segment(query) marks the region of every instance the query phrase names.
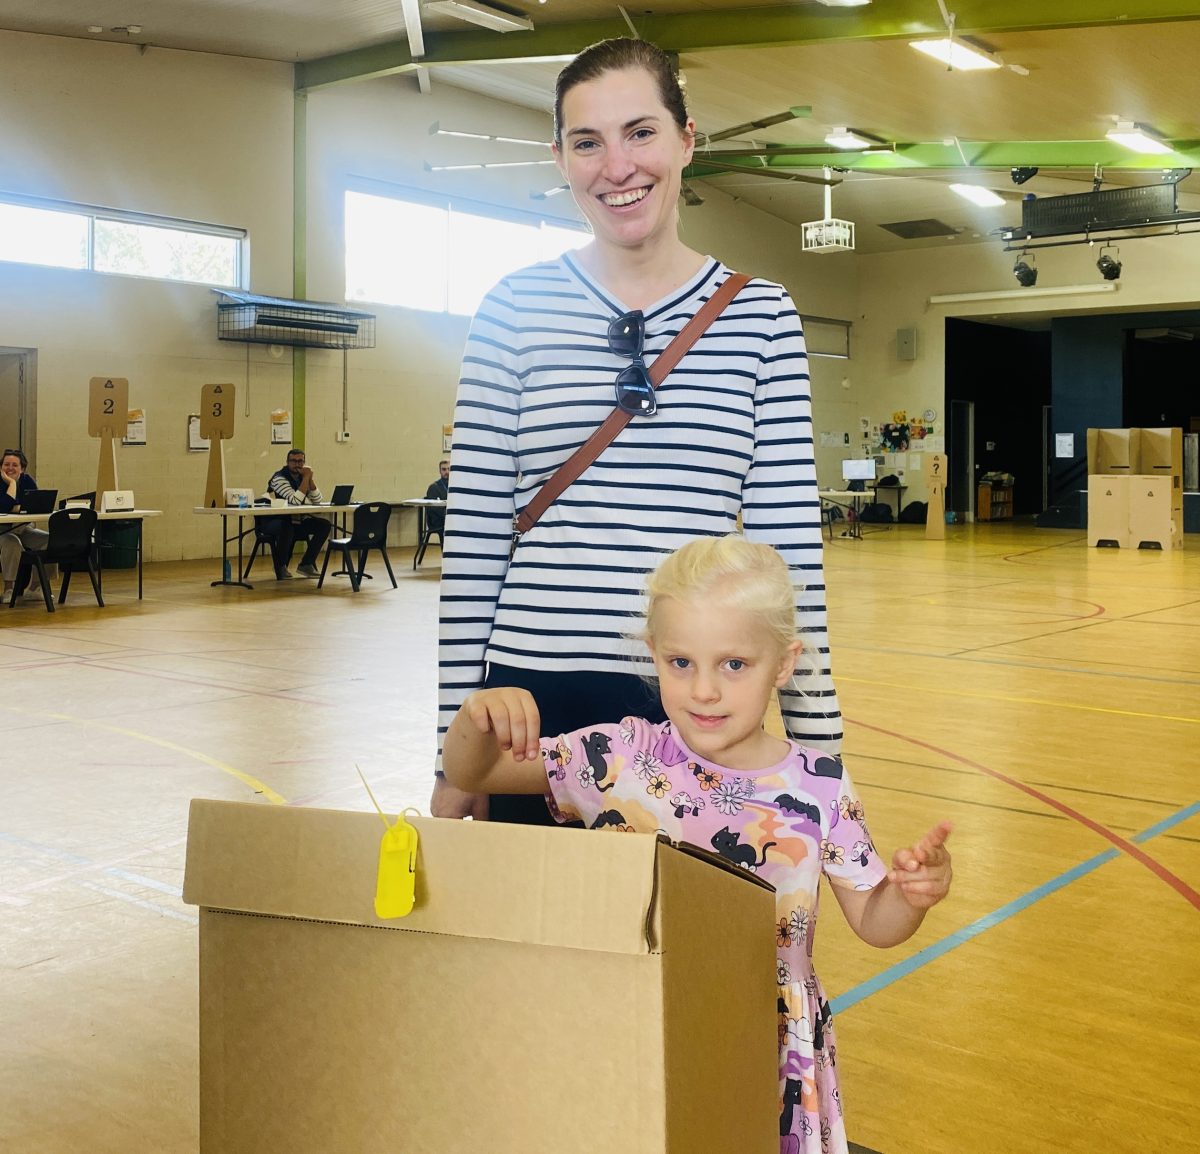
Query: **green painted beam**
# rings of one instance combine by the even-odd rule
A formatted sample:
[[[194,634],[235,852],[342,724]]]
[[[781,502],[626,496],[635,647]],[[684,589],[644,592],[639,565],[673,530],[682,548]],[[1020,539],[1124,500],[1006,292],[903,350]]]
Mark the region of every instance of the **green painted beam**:
[[[1050,141],[960,142],[967,161],[953,143],[897,143],[890,152],[852,153],[817,146],[773,146],[758,150],[745,149],[713,150],[712,161],[720,161],[721,169],[706,166],[704,156],[698,156],[684,173],[685,179],[715,175],[732,165],[750,172],[766,168],[773,171],[794,169],[808,171],[825,167],[845,170],[901,173],[924,169],[991,169],[1024,166],[1044,168],[1092,168],[1096,165],[1116,170],[1158,171],[1175,168],[1200,168],[1200,140],[1168,141],[1174,151],[1163,155],[1138,154],[1105,139],[1090,141]]]
[[[725,48],[768,47],[829,42],[902,38],[944,34],[944,26],[933,0],[892,0],[852,9],[781,6],[692,12],[674,15],[634,15],[640,35],[672,53],[690,53]],[[1200,0],[1056,0],[954,0],[957,35],[984,36],[1016,31],[1195,20],[1200,19]],[[567,58],[597,40],[629,34],[621,19],[549,23],[537,12],[541,20],[536,30],[502,34],[481,30],[442,33],[426,32],[423,64],[440,65]],[[325,57],[296,66],[296,85],[302,90],[407,71],[415,66],[405,39]]]
[[[292,297],[297,300],[306,300],[307,258],[307,95],[301,91],[294,94],[293,151],[293,276]],[[306,418],[306,349],[292,346],[292,444],[301,448],[305,447]]]

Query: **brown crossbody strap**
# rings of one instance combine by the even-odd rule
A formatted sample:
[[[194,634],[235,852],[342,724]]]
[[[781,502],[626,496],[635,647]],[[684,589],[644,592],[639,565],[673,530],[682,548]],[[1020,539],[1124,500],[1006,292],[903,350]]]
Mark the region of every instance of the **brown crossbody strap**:
[[[514,548],[518,538],[535,524],[548,507],[584,472],[631,419],[630,413],[617,406],[595,431],[536,493],[514,522]],[[748,275],[737,273],[730,275],[647,369],[650,382],[657,388],[688,350],[750,279]]]

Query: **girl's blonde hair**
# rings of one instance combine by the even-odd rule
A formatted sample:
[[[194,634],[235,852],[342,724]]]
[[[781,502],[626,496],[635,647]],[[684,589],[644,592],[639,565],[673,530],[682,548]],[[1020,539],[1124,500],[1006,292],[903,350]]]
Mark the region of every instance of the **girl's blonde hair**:
[[[781,651],[796,640],[795,591],[787,564],[776,550],[768,545],[752,542],[737,533],[722,537],[703,537],[692,540],[665,558],[647,578],[647,602],[643,639],[653,645],[660,605],[666,599],[684,602],[711,599],[726,607],[757,616],[778,641]]]

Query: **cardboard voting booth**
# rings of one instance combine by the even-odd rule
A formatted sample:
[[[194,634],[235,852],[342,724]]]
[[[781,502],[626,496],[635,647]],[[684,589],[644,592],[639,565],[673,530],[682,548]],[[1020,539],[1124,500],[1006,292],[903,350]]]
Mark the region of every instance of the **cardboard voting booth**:
[[[1088,546],[1104,545],[1168,550],[1183,547],[1182,475],[1182,431],[1176,428],[1088,429]]]
[[[200,1121],[202,1154],[253,1152],[388,1154],[776,1154],[778,1147],[773,890],[705,853],[645,835],[413,818],[419,836],[415,908],[406,918],[382,920],[373,912],[382,828],[379,815],[197,800],[191,804],[184,900],[200,907]]]

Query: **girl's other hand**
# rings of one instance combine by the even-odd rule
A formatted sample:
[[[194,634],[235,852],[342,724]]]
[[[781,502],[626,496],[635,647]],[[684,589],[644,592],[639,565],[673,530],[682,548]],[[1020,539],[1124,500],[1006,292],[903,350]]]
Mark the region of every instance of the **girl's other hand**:
[[[914,847],[898,849],[893,855],[892,868],[888,876],[890,882],[899,888],[906,901],[916,909],[928,909],[940,902],[948,893],[952,877],[951,855],[945,844],[953,828],[949,822],[942,822],[931,829]]]
[[[493,733],[502,750],[510,752],[516,762],[540,760],[540,717],[535,700],[527,690],[509,686],[476,691],[468,696],[461,708],[475,727],[483,734]]]

